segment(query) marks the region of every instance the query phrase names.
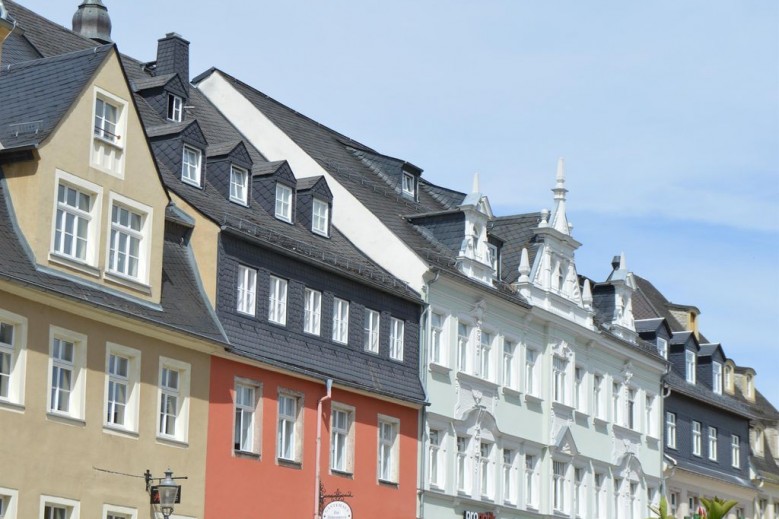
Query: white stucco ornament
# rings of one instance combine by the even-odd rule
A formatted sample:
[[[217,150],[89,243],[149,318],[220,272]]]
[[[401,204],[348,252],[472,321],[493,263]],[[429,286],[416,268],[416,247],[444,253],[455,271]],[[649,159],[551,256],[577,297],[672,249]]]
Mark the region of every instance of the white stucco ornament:
[[[352,519],[352,510],[348,503],[344,501],[334,501],[326,505],[322,513],[322,519]]]

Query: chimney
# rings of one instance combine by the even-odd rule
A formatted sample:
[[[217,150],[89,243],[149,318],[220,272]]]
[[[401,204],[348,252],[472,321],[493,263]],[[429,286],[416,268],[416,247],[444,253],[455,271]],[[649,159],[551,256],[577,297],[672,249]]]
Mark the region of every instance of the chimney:
[[[190,43],[177,33],[169,33],[163,38],[158,41],[158,45],[156,67],[156,75],[178,74],[185,85],[189,85],[189,47]]]
[[[15,22],[10,21],[7,9],[4,6],[2,0],[0,0],[0,65],[2,62],[2,55],[3,45],[6,39],[11,33],[14,29],[16,25]]]
[[[102,0],[84,0],[75,13],[72,20],[72,30],[80,35],[91,39],[101,44],[106,44],[111,43],[111,31],[112,25],[107,8],[103,5]]]

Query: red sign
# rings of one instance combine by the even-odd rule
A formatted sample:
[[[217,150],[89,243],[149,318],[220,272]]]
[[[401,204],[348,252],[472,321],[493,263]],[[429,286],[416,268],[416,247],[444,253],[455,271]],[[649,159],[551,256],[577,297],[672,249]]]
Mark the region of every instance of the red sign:
[[[481,512],[465,511],[463,515],[463,519],[496,519],[496,516],[494,512]]]

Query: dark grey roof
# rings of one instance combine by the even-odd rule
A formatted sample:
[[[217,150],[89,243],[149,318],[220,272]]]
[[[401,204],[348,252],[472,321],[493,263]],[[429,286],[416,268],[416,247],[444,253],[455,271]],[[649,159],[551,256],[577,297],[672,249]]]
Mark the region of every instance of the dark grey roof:
[[[159,76],[151,76],[131,81],[135,91],[141,91],[147,89],[158,88],[164,86],[174,78],[176,77],[176,74],[167,74]]]
[[[672,391],[685,395],[698,401],[739,415],[748,418],[755,418],[756,415],[749,404],[726,394],[717,394],[706,387],[699,384],[690,384],[681,376],[672,370],[666,376],[665,380]]]
[[[697,344],[697,339],[695,339],[694,333],[690,331],[682,331],[680,332],[673,332],[669,342],[673,345],[685,344],[692,338]]]
[[[303,178],[297,180],[297,191],[304,191],[308,190],[312,188],[324,177],[322,176],[316,176]]]
[[[541,218],[540,213],[530,213],[497,218],[490,224],[489,232],[503,240],[504,244],[501,250],[501,257],[503,273],[503,280],[508,283],[514,283],[519,277],[518,270],[522,249],[527,248],[530,265],[532,266],[540,244],[534,240],[534,229],[536,229]]]
[[[197,122],[190,120],[180,122],[174,122],[153,126],[147,126],[146,129],[147,136],[151,138],[177,134],[182,132],[191,125]]]
[[[657,318],[639,320],[635,320],[635,328],[638,333],[647,332],[655,332],[663,325],[664,319],[659,317]]]
[[[35,265],[31,253],[18,228],[2,170],[0,170],[0,251],[0,278],[32,289],[56,294],[65,299],[129,317],[226,345],[227,341],[215,316],[211,311],[197,277],[192,251],[180,238],[180,233],[166,232],[163,254],[162,294],[160,304],[153,304],[97,284],[48,268]]]
[[[263,160],[263,161],[255,163],[252,169],[252,176],[260,176],[271,175],[275,173],[281,168],[289,163],[285,160],[269,162]]]
[[[711,356],[718,348],[722,352],[721,344],[701,344],[699,351],[698,356]],[[724,357],[724,352],[723,355]]]
[[[36,146],[46,139],[85,88],[89,81],[114,47],[107,45],[48,58],[4,66],[0,72],[0,144],[6,149],[27,146]]]
[[[23,31],[23,36],[41,57],[47,57],[96,47],[99,44],[88,38],[84,37],[33,12],[12,0],[4,0],[4,4],[9,12],[10,16],[16,21]],[[14,38],[17,30],[8,38]],[[4,52],[3,57],[4,63],[6,57]]]
[[[465,198],[466,194],[440,186],[434,184],[421,177],[419,184],[420,187],[425,190],[437,201],[443,205],[446,209],[453,209],[460,206]]]
[[[752,482],[749,479],[740,477],[730,472],[717,470],[714,468],[702,465],[685,458],[677,458],[677,464],[678,468],[683,469],[696,474],[706,476],[718,480],[744,487],[753,488]]]
[[[234,141],[231,142],[226,142],[218,144],[209,145],[206,152],[206,157],[218,157],[228,155],[241,143]]]

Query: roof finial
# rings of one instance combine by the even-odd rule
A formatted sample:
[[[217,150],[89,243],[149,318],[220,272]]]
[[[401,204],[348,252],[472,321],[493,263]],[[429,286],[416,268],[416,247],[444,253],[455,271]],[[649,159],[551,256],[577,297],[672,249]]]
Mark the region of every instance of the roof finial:
[[[479,177],[479,173],[478,172],[474,173],[474,174],[471,193],[480,193]]]
[[[529,261],[528,253],[527,248],[523,248],[521,252],[520,265],[519,263],[518,271],[520,275],[519,282],[524,283],[529,282],[529,275],[531,271]]]
[[[556,186],[553,190],[555,196],[554,197],[555,200],[565,200],[565,193],[567,193],[565,186],[564,160],[561,156],[558,160],[557,168],[556,181]]]
[[[562,157],[558,159],[556,178],[556,187],[552,189],[556,206],[553,212],[551,222],[551,226],[558,231],[567,235],[571,235],[571,230],[568,223],[566,213],[566,194],[568,190],[565,187],[564,159]]]
[[[589,280],[585,278],[584,282],[583,287],[582,301],[586,309],[591,309],[592,307],[593,299],[592,295],[591,286]]]
[[[87,38],[94,40],[99,43],[106,44],[111,42],[111,32],[112,24],[106,7],[101,0],[83,0],[73,17],[72,22],[72,27],[73,31]]]

